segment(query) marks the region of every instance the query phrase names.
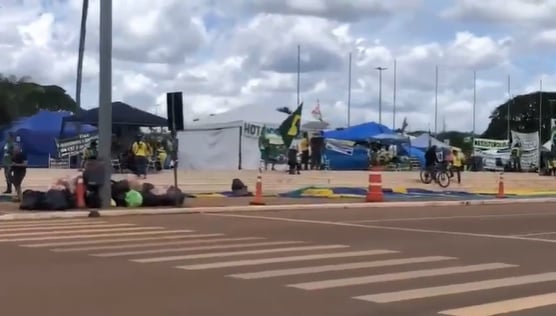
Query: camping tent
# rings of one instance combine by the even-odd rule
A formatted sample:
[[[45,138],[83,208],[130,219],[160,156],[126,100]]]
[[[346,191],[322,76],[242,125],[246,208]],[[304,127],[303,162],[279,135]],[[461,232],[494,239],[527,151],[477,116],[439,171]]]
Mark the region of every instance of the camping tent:
[[[345,129],[339,130],[334,130],[326,131],[322,133],[323,137],[331,139],[343,140],[356,141],[367,141],[374,136],[380,134],[395,134],[392,130],[385,126],[374,122],[369,122],[357,125]]]
[[[76,127],[72,124],[66,127],[63,134],[59,135],[62,124],[64,118],[70,116],[71,112],[52,112],[45,110],[41,110],[35,115],[20,120],[11,126],[6,132],[12,132],[19,137],[23,148],[27,154],[28,162],[30,166],[39,167],[47,167],[49,155],[54,156],[58,153],[56,142],[56,138],[67,138],[77,136],[77,132]],[[80,127],[82,133],[94,133],[98,130],[90,125],[84,125]]]
[[[417,148],[421,148],[421,149],[430,147],[431,146],[435,145],[439,148],[448,148],[448,149],[452,148],[451,146],[443,142],[442,142],[431,136],[427,133],[424,133],[411,140],[411,146]]]
[[[258,169],[260,165],[259,137],[264,126],[267,134],[272,134],[288,116],[288,114],[276,111],[273,107],[262,105],[250,105],[231,110],[226,112],[205,117],[186,124],[185,130],[178,133],[179,149],[178,158],[180,163],[178,168],[188,170],[220,170],[243,169]]]
[[[112,103],[112,121],[113,125],[122,125],[142,127],[160,127],[167,126],[167,121],[166,119],[150,113],[140,110],[120,101]],[[99,108],[89,109],[72,116],[64,118],[64,122],[80,122],[84,124],[98,125]]]

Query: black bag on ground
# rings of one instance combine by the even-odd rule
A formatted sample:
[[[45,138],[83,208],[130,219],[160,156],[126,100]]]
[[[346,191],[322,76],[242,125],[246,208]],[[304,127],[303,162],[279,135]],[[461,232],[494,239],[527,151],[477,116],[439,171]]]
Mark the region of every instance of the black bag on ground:
[[[127,180],[122,180],[117,182],[113,181],[112,183],[111,192],[111,196],[112,198],[115,202],[116,206],[120,207],[124,207],[126,206],[125,197],[126,193],[129,192],[130,188],[129,183]]]
[[[50,190],[46,192],[44,202],[44,208],[47,210],[66,210],[71,208],[71,203],[69,200],[69,191],[65,190]]]
[[[143,191],[141,193],[143,197],[143,201],[142,206],[144,207],[148,207],[165,206],[164,202],[165,198],[165,195],[157,195],[155,194],[150,191]]]
[[[40,191],[30,190],[25,190],[22,194],[22,198],[19,209],[24,210],[39,210],[44,209],[44,205],[45,193]]]
[[[141,192],[147,192],[152,190],[156,187],[151,183],[144,183],[142,184],[142,188]]]
[[[232,193],[232,195],[237,197],[242,196],[249,196],[250,194],[248,190],[248,188],[240,179],[236,178],[235,177],[232,181],[231,189]]]
[[[166,194],[162,197],[163,206],[181,206],[184,204],[185,198],[186,195],[180,189],[173,186],[170,186],[167,190]]]

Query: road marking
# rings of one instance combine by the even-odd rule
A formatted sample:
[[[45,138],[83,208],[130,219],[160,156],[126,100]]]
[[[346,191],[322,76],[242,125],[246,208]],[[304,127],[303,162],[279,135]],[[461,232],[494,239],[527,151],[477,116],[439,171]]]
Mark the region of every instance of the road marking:
[[[102,239],[94,240],[86,240],[58,242],[40,243],[32,244],[20,245],[21,247],[36,248],[56,247],[73,246],[94,245],[101,244],[110,244],[124,242],[136,242],[140,241],[163,240],[171,240],[192,238],[215,237],[220,236],[224,236],[224,234],[189,234],[185,235],[178,235],[162,236],[131,238]],[[180,230],[179,233],[183,233],[183,230]],[[172,232],[177,232],[175,231],[169,231]]]
[[[147,263],[162,262],[182,260],[209,258],[224,257],[241,255],[262,254],[272,253],[301,251],[316,250],[337,249],[342,248],[347,248],[350,246],[344,245],[326,245],[322,246],[316,246],[294,247],[268,249],[245,251],[226,252],[206,253],[188,255],[176,256],[163,257],[135,259],[129,261],[141,263]]]
[[[63,226],[45,226],[27,227],[5,228],[0,228],[0,233],[14,232],[37,231],[65,230],[68,229],[77,229],[81,228],[74,225],[69,226],[65,225]],[[137,226],[134,224],[95,224],[93,225],[87,225],[86,228],[109,228],[128,227]]]
[[[408,290],[403,291],[375,294],[352,297],[355,299],[377,303],[387,303],[405,301],[426,298],[436,297],[445,295],[458,294],[477,291],[494,289],[498,288],[545,282],[556,281],[556,272],[549,272],[540,274],[528,275],[513,277],[472,282],[425,288]]]
[[[538,233],[534,233],[522,234],[512,235],[510,236],[519,237],[529,237],[538,236],[551,235],[556,234],[556,232],[540,232]]]
[[[71,236],[64,235],[52,236],[30,237],[18,238],[0,239],[0,242],[25,242],[30,241],[53,240],[76,239],[86,239],[106,237],[129,236],[152,235],[158,235],[174,233],[187,233],[192,232],[189,230],[161,230],[157,231],[130,232],[113,233],[103,234],[79,235],[69,235]]]
[[[516,265],[512,265],[501,263],[490,263],[484,264],[451,267],[432,269],[419,270],[395,273],[391,273],[375,275],[336,279],[308,282],[288,285],[286,286],[306,290],[317,290],[367,284],[393,281],[406,280],[429,277],[468,273],[482,271],[494,270],[506,268],[519,267]]]
[[[43,221],[39,221],[21,222],[23,221],[15,222],[0,222],[0,228],[31,227],[56,226],[54,225],[90,225],[106,223],[108,222],[101,220],[86,220],[80,219],[78,220],[63,220]]]
[[[366,251],[359,251],[343,252],[297,256],[283,257],[269,258],[220,262],[179,266],[175,267],[177,268],[187,270],[202,270],[219,268],[223,268],[243,266],[249,266],[266,264],[290,262],[315,260],[322,259],[342,258],[377,255],[398,253],[398,251],[386,250],[368,250]]]
[[[556,240],[545,239],[513,236],[462,232],[452,231],[433,230],[391,226],[371,225],[358,224],[354,223],[325,221],[276,217],[257,216],[232,214],[212,213],[204,213],[201,215],[209,216],[228,217],[277,221],[296,223],[314,224],[349,227],[372,229],[403,232],[411,232],[446,235],[485,238],[496,239],[513,240],[548,243],[556,243]]]
[[[225,238],[203,239],[182,240],[178,241],[162,242],[131,244],[104,246],[79,247],[65,248],[59,248],[51,249],[51,251],[56,252],[74,252],[91,251],[106,250],[127,249],[142,248],[151,247],[170,246],[177,245],[198,244],[202,244],[218,242],[243,241],[260,240],[266,238],[258,237],[241,237],[239,238]],[[207,237],[222,236],[222,234],[209,234],[205,235],[197,235],[197,237]],[[130,241],[137,241],[132,239]]]
[[[313,274],[334,271],[341,271],[359,269],[380,267],[401,265],[434,262],[458,259],[454,257],[436,256],[430,256],[426,257],[420,257],[400,259],[381,260],[377,261],[359,262],[341,264],[306,267],[263,271],[258,272],[244,273],[228,275],[230,277],[241,279],[259,279],[306,274]]]
[[[440,312],[441,315],[458,316],[492,316],[527,310],[550,305],[556,305],[556,293],[545,294],[532,296],[507,300],[484,304],[449,310]]]
[[[138,231],[145,231],[160,230],[165,228],[163,227],[130,227],[128,228],[122,228],[100,229],[89,229],[71,230],[49,231],[34,232],[16,233],[0,234],[0,238],[4,238],[26,236],[54,235],[72,234],[93,233],[115,232]]]
[[[510,217],[533,216],[540,216],[547,215],[551,216],[556,214],[555,212],[546,212],[542,213],[525,213],[503,214],[496,214],[474,215],[465,215],[443,216],[417,217],[411,217],[393,218],[381,219],[361,220],[345,221],[351,223],[375,223],[386,222],[409,221],[418,221],[437,220],[441,220],[462,219],[485,218],[499,218]]]
[[[267,242],[251,243],[235,244],[231,244],[208,246],[188,247],[176,248],[154,249],[133,251],[91,254],[91,256],[102,257],[108,257],[129,256],[134,255],[153,254],[175,252],[182,252],[202,250],[221,249],[246,248],[251,247],[267,246],[280,245],[297,244],[306,243],[301,241],[279,241],[275,242]]]

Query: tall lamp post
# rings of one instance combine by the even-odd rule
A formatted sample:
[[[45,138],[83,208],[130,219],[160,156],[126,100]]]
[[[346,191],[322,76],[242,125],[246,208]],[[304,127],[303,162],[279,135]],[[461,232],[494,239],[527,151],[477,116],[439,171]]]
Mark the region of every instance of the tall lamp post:
[[[111,167],[110,163],[111,159],[112,119],[112,23],[112,0],[104,0],[100,2],[100,31],[99,60],[99,115],[98,119],[99,125],[99,155],[105,164],[105,181],[102,187],[101,196],[102,208],[105,209],[109,208],[111,199],[111,187],[110,183],[111,173]]]
[[[384,67],[380,67],[380,66],[375,68],[379,73],[379,124],[382,124],[382,72],[388,68]]]

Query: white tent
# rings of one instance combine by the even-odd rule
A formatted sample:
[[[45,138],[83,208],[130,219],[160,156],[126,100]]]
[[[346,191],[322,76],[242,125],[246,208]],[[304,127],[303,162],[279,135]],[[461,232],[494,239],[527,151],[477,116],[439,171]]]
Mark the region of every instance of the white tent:
[[[443,142],[442,142],[431,136],[427,133],[424,133],[415,138],[410,140],[411,144],[412,147],[421,148],[427,148],[430,146],[435,145],[440,148],[451,148],[451,146]]]
[[[184,131],[178,133],[179,147],[178,159],[180,169],[191,170],[217,170],[258,169],[260,165],[259,137],[262,131],[263,126],[267,128],[267,133],[272,133],[288,116],[272,107],[263,105],[253,105],[242,107],[218,114],[199,119],[186,125]]]

